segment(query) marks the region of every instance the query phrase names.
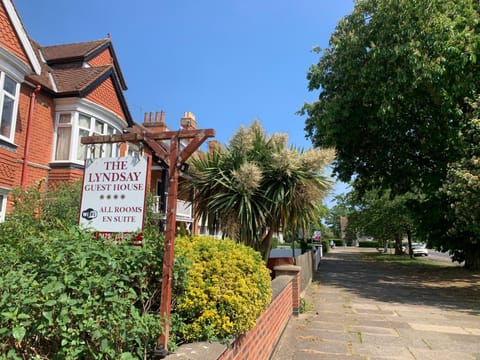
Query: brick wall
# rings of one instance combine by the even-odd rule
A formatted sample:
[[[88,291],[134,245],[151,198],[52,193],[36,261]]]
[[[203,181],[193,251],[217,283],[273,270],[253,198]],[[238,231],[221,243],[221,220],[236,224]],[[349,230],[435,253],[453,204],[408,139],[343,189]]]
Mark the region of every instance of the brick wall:
[[[49,187],[55,186],[60,182],[70,181],[71,182],[83,179],[83,170],[79,169],[60,168],[58,169],[52,169],[49,174],[48,181]]]
[[[52,155],[52,150],[54,126],[53,115],[53,100],[46,96],[37,93],[32,119],[30,133],[30,147],[27,161],[26,184],[28,186],[33,184],[42,179],[44,179],[48,176],[49,165]],[[28,124],[28,119],[30,108],[30,97],[33,91],[32,87],[22,84],[19,97],[19,105],[17,113],[14,142],[15,146],[5,146],[0,149],[0,186],[8,188],[15,188],[21,185],[22,170],[24,161],[25,153],[26,136]]]
[[[15,186],[14,180],[16,176],[17,169],[17,165],[14,157],[12,157],[12,153],[10,150],[4,149],[0,147],[0,187],[10,188]]]
[[[88,64],[92,66],[92,67],[110,65],[113,63],[112,55],[109,48],[107,48],[93,58],[88,61]]]
[[[49,97],[44,95],[40,92],[36,97],[36,99],[33,110],[30,132],[30,140],[29,151],[27,155],[27,162],[26,185],[28,186],[48,176],[49,164],[52,158],[52,148],[54,141],[54,107],[53,100]],[[20,186],[20,182],[22,174],[22,169],[25,153],[25,148],[29,114],[30,108],[30,97],[33,89],[26,85],[22,84],[15,133],[15,142],[18,146],[17,150],[17,154],[18,169],[15,180],[16,186]]]
[[[298,277],[291,277],[284,288],[273,300],[266,310],[257,320],[256,326],[250,331],[242,337],[236,339],[231,346],[227,348],[217,360],[249,360],[253,359],[258,360],[269,359],[292,313],[292,301],[295,297],[294,292],[299,287],[294,284],[298,281]],[[280,281],[285,280],[280,277],[274,280]]]
[[[87,99],[108,109],[112,111],[116,114],[121,118],[126,121],[126,117],[123,111],[119,100],[114,87],[112,79],[108,78],[101,84],[90,93],[86,97]]]
[[[291,265],[283,265],[275,268],[277,276],[272,282],[272,301],[268,307],[257,320],[255,327],[243,336],[239,337],[228,347],[219,350],[211,344],[202,343],[182,345],[176,352],[166,357],[166,359],[187,360],[195,359],[202,360],[267,360],[272,355],[279,340],[292,314],[298,314],[299,303],[300,299],[299,289],[300,285],[300,267]]]

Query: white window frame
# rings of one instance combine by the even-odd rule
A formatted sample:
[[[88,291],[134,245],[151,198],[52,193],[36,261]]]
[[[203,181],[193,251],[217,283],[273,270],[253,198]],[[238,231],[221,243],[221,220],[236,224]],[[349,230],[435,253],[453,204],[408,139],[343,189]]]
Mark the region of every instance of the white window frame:
[[[0,222],[4,222],[5,221],[6,209],[8,198],[8,191],[4,189],[0,189]]]
[[[73,132],[72,130],[73,116],[74,114],[70,112],[62,112],[56,114],[56,118],[55,141],[55,148],[54,159],[57,160],[57,153],[59,150],[59,129],[67,129],[70,137],[68,140],[68,148],[66,152],[66,157],[56,161],[69,161],[71,157],[72,140],[72,136]],[[66,121],[68,116],[70,121],[66,122],[62,120],[65,119]]]
[[[86,147],[80,143],[80,130],[88,131],[88,136],[97,135],[111,135],[121,133],[123,128],[126,126],[124,121],[115,114],[104,108],[85,99],[71,98],[69,99],[57,99],[56,106],[55,141],[52,157],[52,163],[74,163],[79,165],[83,165],[85,156],[88,158],[92,156],[91,146]],[[70,143],[68,159],[56,159],[57,153],[59,128],[70,128]],[[110,154],[105,154],[106,149],[110,145],[102,144],[96,146],[95,157],[110,156]],[[119,144],[112,144],[111,156],[118,157],[119,151]],[[70,123],[60,123],[60,117],[65,114],[70,114]],[[80,126],[80,120],[88,117],[88,126]],[[81,147],[84,155],[79,158],[78,154]],[[95,127],[98,123],[102,123],[102,128]]]
[[[10,130],[9,134],[3,134],[0,130],[0,139],[12,143],[14,142],[15,130],[18,108],[20,92],[20,82],[13,76],[0,69],[0,128],[1,130],[2,123],[4,102],[6,98],[13,100],[13,105],[12,112],[10,120]],[[7,77],[15,83],[15,94],[12,94],[4,89],[5,81]]]
[[[119,148],[118,144],[96,144],[93,146],[86,147],[80,143],[80,131],[89,132],[84,136],[109,135],[113,135],[118,133],[119,131],[106,121],[84,113],[78,113],[78,123],[77,121],[78,130],[76,133],[76,138],[73,142],[77,141],[77,145],[76,160],[84,162],[85,156],[88,157],[100,158],[105,157],[118,157]],[[88,122],[87,126],[81,126],[81,118]],[[111,145],[110,153],[106,153],[106,149]]]

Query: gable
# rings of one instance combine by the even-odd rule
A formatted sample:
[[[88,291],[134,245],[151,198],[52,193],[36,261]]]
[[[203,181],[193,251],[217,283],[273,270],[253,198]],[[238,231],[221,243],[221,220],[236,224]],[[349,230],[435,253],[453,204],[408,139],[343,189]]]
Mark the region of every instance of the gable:
[[[0,3],[0,44],[27,64],[30,64],[27,56],[16,33],[16,32],[3,4],[4,3]]]
[[[0,0],[0,45],[9,51],[24,62],[27,65],[33,69],[36,74],[40,74],[41,71],[39,62],[30,43],[29,39],[14,7],[11,0]]]
[[[112,65],[113,63],[113,57],[108,47],[101,52],[89,60],[88,59],[88,64],[93,67],[107,65]]]
[[[110,76],[101,83],[90,92],[85,98],[108,109],[116,114],[121,118],[128,124],[128,116],[124,110],[124,106],[123,106],[117,93],[116,88],[111,76]]]

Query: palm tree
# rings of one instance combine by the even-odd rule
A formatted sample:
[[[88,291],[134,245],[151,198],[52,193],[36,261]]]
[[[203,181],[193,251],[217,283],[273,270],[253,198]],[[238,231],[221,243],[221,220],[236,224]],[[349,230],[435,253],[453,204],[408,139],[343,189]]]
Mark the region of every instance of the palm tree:
[[[248,128],[240,127],[224,150],[218,149],[191,160],[191,181],[185,184],[187,190],[195,190],[194,209],[196,215],[208,220],[208,225],[210,230],[219,225],[225,234],[262,252],[264,259],[268,260],[274,233],[287,230],[296,231],[300,229],[305,230],[318,219],[318,207],[333,183],[323,174],[323,168],[333,160],[334,150],[318,150],[312,149],[305,151],[287,146],[287,136],[282,134],[266,135],[258,121],[254,121]]]

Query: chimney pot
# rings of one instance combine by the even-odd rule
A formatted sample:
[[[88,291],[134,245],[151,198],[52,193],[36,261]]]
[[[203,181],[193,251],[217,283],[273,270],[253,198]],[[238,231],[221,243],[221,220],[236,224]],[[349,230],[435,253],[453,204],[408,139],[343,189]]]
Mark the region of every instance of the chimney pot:
[[[144,122],[144,126],[150,129],[150,131],[158,132],[162,132],[168,130],[164,120],[165,119],[165,115],[163,111],[159,112],[153,112],[145,113]]]
[[[184,112],[184,116],[181,118],[180,123],[182,129],[197,129],[197,123],[195,119],[195,115],[191,112]]]

